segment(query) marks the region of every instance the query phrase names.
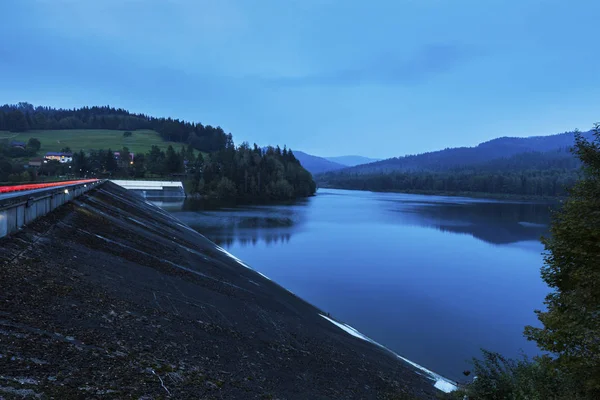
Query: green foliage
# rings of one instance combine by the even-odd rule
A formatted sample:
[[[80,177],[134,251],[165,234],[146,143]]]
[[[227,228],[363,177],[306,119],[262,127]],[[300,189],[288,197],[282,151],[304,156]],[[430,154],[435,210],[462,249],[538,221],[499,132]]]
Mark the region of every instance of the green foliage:
[[[576,135],[576,145],[574,151],[582,162],[584,167],[584,176],[573,188],[568,199],[554,216],[551,228],[551,237],[544,240],[546,250],[544,267],[542,269],[542,278],[553,291],[545,299],[546,311],[535,311],[544,328],[527,327],[525,333],[528,339],[536,341],[539,347],[557,355],[557,364],[559,368],[577,378],[591,398],[600,398],[600,126],[596,124],[594,141],[589,142],[580,135]]]
[[[62,164],[56,160],[48,160],[47,162],[43,163],[39,171],[39,175],[50,177],[63,176],[67,173],[68,167],[66,164]]]
[[[104,161],[103,165],[105,170],[110,173],[114,172],[117,170],[118,166],[115,156],[112,150],[109,148],[107,152],[105,154]]]
[[[11,109],[5,111],[3,118],[5,126],[5,130],[8,130],[12,132],[22,132],[26,131],[30,128],[27,122],[26,115],[21,110],[15,109]]]
[[[123,133],[123,137],[130,137],[132,136],[132,132],[130,131],[126,131]]]
[[[232,145],[226,149],[212,154],[205,158],[199,155],[192,167],[195,184],[191,182],[188,186],[198,194],[238,203],[259,203],[290,200],[299,197],[309,196],[315,194],[316,186],[310,173],[302,167],[291,151],[271,147],[264,151],[255,145],[252,149],[246,142],[237,148]]]
[[[145,164],[146,156],[142,153],[137,153],[134,158],[133,171],[133,177],[138,178],[143,178],[145,173],[146,168]]]
[[[499,354],[483,350],[482,359],[473,359],[473,371],[474,379],[462,389],[452,393],[452,397],[458,400],[462,400],[465,396],[470,400],[573,400],[586,398],[581,392],[577,382],[573,377],[563,373],[555,367],[552,359],[546,356],[536,358],[532,360],[526,358],[516,359],[507,359]]]
[[[73,172],[77,175],[81,177],[85,176],[89,173],[90,167],[89,159],[82,150],[80,152],[73,154]]]
[[[36,138],[30,138],[27,143],[26,149],[33,155],[37,153],[40,149],[41,145],[41,142]]]
[[[468,170],[467,171],[433,172],[403,172],[372,174],[332,173],[318,176],[319,183],[324,186],[348,189],[376,191],[401,191],[427,193],[488,193],[500,195],[543,196],[565,196],[568,192],[568,188],[574,184],[578,178],[579,174],[577,170],[526,170],[515,172],[504,171],[486,172]]]
[[[170,174],[175,173],[179,173],[183,171],[183,154],[179,153],[180,154],[176,153],[173,147],[169,146],[165,154],[165,172]]]
[[[237,191],[235,183],[223,175],[217,183],[215,192],[216,196],[219,200],[235,200],[237,193]]]

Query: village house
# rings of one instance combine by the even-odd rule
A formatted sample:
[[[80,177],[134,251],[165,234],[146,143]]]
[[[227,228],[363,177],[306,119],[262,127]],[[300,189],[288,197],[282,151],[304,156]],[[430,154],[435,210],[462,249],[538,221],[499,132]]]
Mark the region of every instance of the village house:
[[[10,143],[10,147],[15,148],[25,149],[26,145],[26,143],[18,141],[11,141]]]
[[[32,158],[34,159],[30,159],[27,166],[37,168],[42,166],[43,160],[42,158]]]
[[[47,152],[44,158],[47,160],[54,160],[58,161],[62,163],[67,163],[72,162],[72,153],[52,152]]]

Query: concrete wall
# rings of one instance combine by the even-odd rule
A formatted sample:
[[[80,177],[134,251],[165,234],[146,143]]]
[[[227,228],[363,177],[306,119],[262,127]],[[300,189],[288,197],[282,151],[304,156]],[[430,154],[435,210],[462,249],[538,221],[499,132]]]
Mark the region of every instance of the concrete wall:
[[[110,181],[118,185],[127,189],[140,190],[162,190],[165,188],[179,188],[183,189],[183,184],[179,181],[154,181],[132,180],[112,180]]]
[[[69,185],[50,189],[28,195],[25,192],[23,196],[17,197],[8,204],[0,205],[0,238],[7,236],[17,231],[23,226],[28,224],[40,217],[45,215],[69,201],[94,188],[103,182],[99,182],[76,185]]]
[[[178,181],[154,181],[132,180],[112,180],[110,181],[124,188],[140,194],[145,198],[166,197],[173,197],[182,198],[186,197],[185,191],[182,182]]]

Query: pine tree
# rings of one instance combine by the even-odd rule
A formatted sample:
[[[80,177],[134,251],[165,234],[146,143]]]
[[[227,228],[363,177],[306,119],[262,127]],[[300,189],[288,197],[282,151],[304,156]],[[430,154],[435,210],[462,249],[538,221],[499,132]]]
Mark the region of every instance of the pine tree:
[[[175,173],[179,172],[183,169],[183,165],[182,160],[180,156],[174,149],[171,145],[169,145],[165,154],[166,160],[166,173]]]
[[[105,154],[105,159],[104,164],[106,171],[111,172],[109,173],[115,172],[118,166],[113,151],[109,148],[107,152]]]

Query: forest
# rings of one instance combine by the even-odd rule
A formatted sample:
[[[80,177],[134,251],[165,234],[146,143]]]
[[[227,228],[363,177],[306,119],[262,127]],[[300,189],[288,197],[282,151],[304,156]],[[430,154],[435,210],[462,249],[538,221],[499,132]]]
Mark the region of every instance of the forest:
[[[493,159],[486,162],[463,167],[456,167],[431,171],[427,170],[384,172],[367,172],[351,169],[321,174],[316,177],[320,186],[347,189],[377,191],[392,191],[431,194],[463,194],[485,193],[503,196],[507,195],[558,197],[566,196],[570,187],[579,179],[580,161],[564,148],[549,152],[530,152],[518,154],[510,157]]]
[[[310,173],[301,166],[291,150],[270,147],[264,150],[255,145],[252,149],[246,142],[239,147],[229,146],[222,150],[208,154],[196,153],[190,145],[177,151],[170,145],[165,152],[155,146],[148,152],[135,154],[132,162],[127,148],[121,149],[118,161],[111,149],[92,152],[88,155],[81,151],[73,156],[73,170],[80,176],[100,175],[115,178],[151,178],[165,177],[182,179],[189,194],[198,195],[218,203],[244,204],[253,203],[265,203],[310,196],[315,193],[316,185]]]
[[[568,193],[568,189],[578,180],[578,172],[574,170],[529,170],[518,172],[502,172],[454,171],[434,173],[427,172],[377,174],[340,174],[333,176],[319,176],[317,179],[321,187],[374,191],[392,191],[431,194],[474,193],[485,193],[503,195],[563,197]]]
[[[131,154],[128,148],[95,150],[88,153],[81,151],[74,153],[72,163],[63,163],[47,160],[38,168],[26,168],[9,157],[16,151],[5,143],[0,143],[0,182],[23,182],[80,177],[141,179],[171,179],[182,180],[188,193],[211,201],[214,205],[231,204],[266,203],[310,196],[316,192],[316,185],[311,174],[302,167],[291,150],[271,147],[264,149],[244,143],[236,148],[233,144],[227,145],[225,149],[209,153],[198,153],[191,145],[183,146],[177,151],[170,145],[165,152],[155,145],[146,153]],[[35,155],[41,144],[36,138],[30,138],[25,149],[19,149],[18,155]],[[70,153],[69,147],[62,150]]]
[[[39,106],[35,107],[28,103],[22,102],[15,105],[6,105],[0,106],[0,131],[21,132],[32,130],[99,129],[121,130],[134,131],[138,129],[149,129],[157,131],[164,140],[189,144],[195,149],[206,152],[218,151],[233,143],[232,134],[226,134],[222,128],[170,118],[157,118],[142,114],[135,114],[123,109],[106,106],[83,107],[70,110]]]

